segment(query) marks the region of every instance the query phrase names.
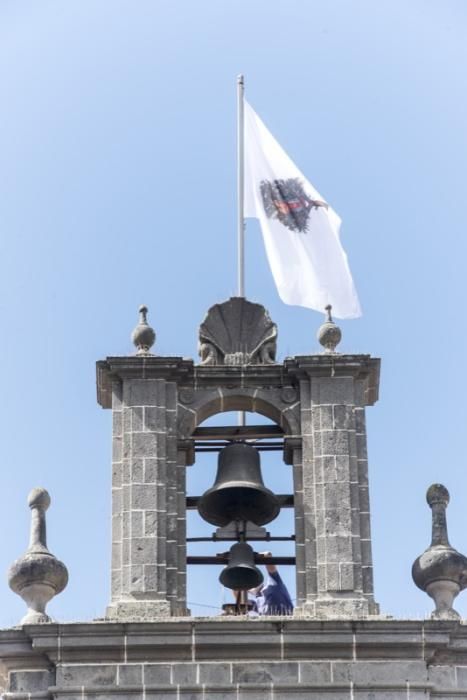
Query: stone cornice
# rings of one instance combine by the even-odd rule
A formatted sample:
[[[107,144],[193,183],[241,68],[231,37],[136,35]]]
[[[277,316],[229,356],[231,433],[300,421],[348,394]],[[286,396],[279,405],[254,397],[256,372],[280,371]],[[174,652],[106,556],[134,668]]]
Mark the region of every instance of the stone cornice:
[[[33,647],[33,640],[31,636],[27,634],[24,627],[22,628],[0,630],[0,669],[6,669],[7,672],[10,668],[20,669],[24,668],[31,669],[43,669],[50,667],[50,660],[47,654],[36,651]]]
[[[280,387],[297,384],[300,379],[318,377],[352,377],[366,382],[366,404],[371,405],[378,400],[380,360],[366,355],[337,355],[322,354],[286,358],[282,364],[234,365],[219,365],[195,366],[193,360],[179,357],[141,356],[111,357],[96,363],[97,399],[102,408],[111,408],[111,393],[112,381],[116,379],[164,379],[177,382],[180,386],[201,388],[222,387],[234,388],[271,387]]]
[[[423,659],[427,664],[440,663],[467,664],[467,625],[454,621],[413,621],[391,620],[341,621],[318,621],[306,619],[282,619],[277,617],[251,620],[226,618],[184,618],[148,623],[132,623],[102,622],[24,626],[20,629],[0,631],[0,663],[7,669],[29,667],[44,668],[49,663],[87,663],[99,658],[99,662],[141,662],[149,657],[156,661],[172,660],[185,661],[213,661],[225,658],[231,661],[261,657],[265,660],[308,660],[330,659],[359,661],[370,660]]]

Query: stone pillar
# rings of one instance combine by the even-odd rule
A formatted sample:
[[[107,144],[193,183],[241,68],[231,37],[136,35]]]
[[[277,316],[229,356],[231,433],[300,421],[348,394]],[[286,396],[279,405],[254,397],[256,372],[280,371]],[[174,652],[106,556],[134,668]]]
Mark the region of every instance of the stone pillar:
[[[309,525],[305,521],[309,517],[308,508],[305,509],[302,449],[294,449],[293,454],[293,479],[294,501],[295,527],[296,584],[296,604],[300,610],[306,602],[308,596],[317,591],[316,576],[317,572],[316,561],[316,540]]]
[[[121,620],[150,619],[186,613],[186,599],[185,450],[179,450],[176,426],[177,382],[161,375],[167,374],[163,360],[153,357],[153,375],[148,377],[147,359],[135,358],[111,358],[106,365],[107,374],[112,365],[113,458],[112,473],[112,567],[111,602],[107,610],[107,617]],[[101,390],[101,399],[105,397]]]
[[[373,599],[373,585],[368,492],[368,477],[364,415],[364,406],[375,401],[378,362],[363,356],[335,356],[331,358],[295,358],[298,366],[307,367],[306,375],[300,372],[300,389],[302,440],[302,451],[295,458],[295,494],[297,561],[297,598],[300,612],[318,617],[362,617],[378,613],[378,608]],[[330,371],[322,373],[327,363]]]

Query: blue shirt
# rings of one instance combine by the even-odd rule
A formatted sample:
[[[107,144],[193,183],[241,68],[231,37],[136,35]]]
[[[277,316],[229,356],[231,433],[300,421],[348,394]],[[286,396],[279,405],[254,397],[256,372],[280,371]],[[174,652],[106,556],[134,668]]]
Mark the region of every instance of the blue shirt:
[[[267,582],[257,594],[256,599],[256,610],[260,615],[277,614],[291,614],[293,611],[293,605],[289,593],[278,572],[267,574]]]

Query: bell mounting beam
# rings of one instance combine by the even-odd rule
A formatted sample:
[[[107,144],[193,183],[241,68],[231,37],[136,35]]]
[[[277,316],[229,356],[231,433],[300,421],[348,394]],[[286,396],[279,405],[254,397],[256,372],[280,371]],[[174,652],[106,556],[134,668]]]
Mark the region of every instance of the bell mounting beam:
[[[195,452],[217,452],[227,446],[232,441],[197,441],[195,444]],[[282,441],[275,442],[263,442],[254,444],[255,449],[259,451],[282,451],[284,446]]]
[[[186,542],[213,542],[238,541],[238,537],[218,537],[214,534],[210,537],[187,537]],[[251,537],[250,535],[248,538],[248,542],[255,541],[295,541],[295,535],[287,536],[273,536],[268,533],[263,537],[255,536]]]
[[[213,556],[187,556],[186,560],[188,565],[225,565],[229,563],[229,552]],[[255,555],[254,560],[254,564],[267,565],[271,564],[276,565],[295,565],[295,557],[282,556],[270,557],[266,557]]]
[[[239,425],[237,426],[226,426],[204,427],[198,427],[192,434],[192,439],[205,441],[212,440],[236,440],[259,439],[270,439],[283,437],[284,433],[280,426],[274,425]]]

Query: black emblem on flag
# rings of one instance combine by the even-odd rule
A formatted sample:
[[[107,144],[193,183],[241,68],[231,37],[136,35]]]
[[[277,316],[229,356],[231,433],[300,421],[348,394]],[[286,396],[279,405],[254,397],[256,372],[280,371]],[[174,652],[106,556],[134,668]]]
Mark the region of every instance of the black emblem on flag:
[[[264,207],[267,217],[277,219],[290,230],[306,233],[308,229],[310,211],[319,207],[328,208],[327,202],[311,199],[306,193],[301,182],[297,177],[288,179],[278,179],[271,181],[264,180],[259,184]]]

